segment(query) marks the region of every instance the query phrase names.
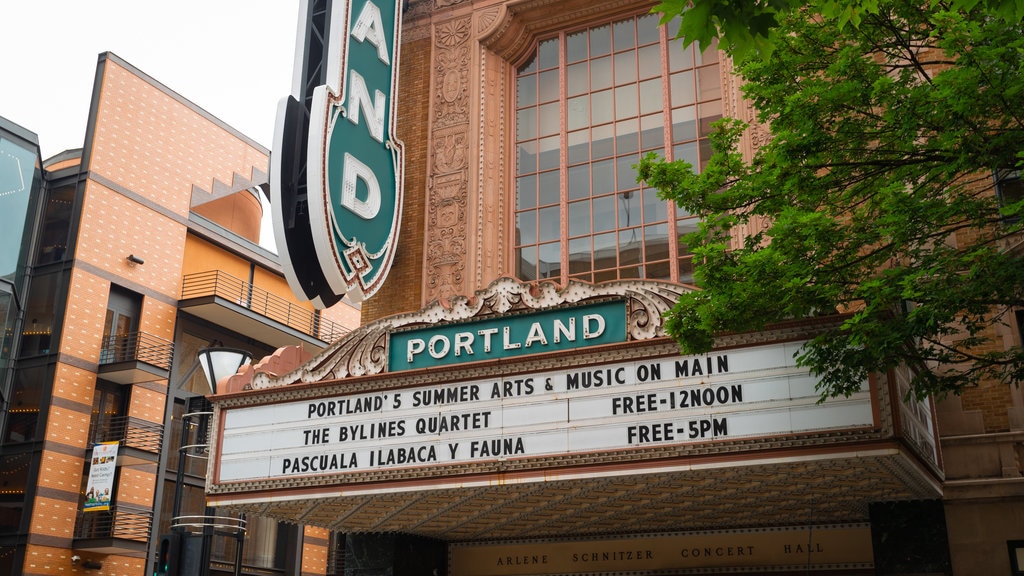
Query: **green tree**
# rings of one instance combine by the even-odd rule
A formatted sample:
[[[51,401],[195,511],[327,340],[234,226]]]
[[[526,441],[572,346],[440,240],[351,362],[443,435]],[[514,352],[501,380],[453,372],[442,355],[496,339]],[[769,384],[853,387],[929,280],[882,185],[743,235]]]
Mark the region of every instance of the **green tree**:
[[[666,328],[688,354],[709,351],[718,333],[761,329],[777,321],[842,313],[840,324],[804,345],[796,360],[819,377],[822,397],[852,394],[869,374],[908,364],[917,371],[911,390],[919,397],[959,392],[989,377],[1016,385],[1024,375],[1024,351],[997,347],[996,331],[1024,301],[1024,264],[1020,251],[1010,248],[1022,235],[1022,195],[999,196],[994,175],[1014,175],[1024,162],[1024,31],[1020,22],[994,16],[982,2],[967,10],[938,5],[925,11],[918,0],[880,1],[852,27],[808,10],[779,13],[771,56],[747,59],[736,68],[745,80],[745,92],[772,136],[747,162],[736,148],[745,126],[737,120],[722,119],[710,137],[715,153],[699,175],[685,162],[665,162],[649,155],[639,166],[640,178],[702,220],[700,231],[683,239],[695,255],[698,290],[683,296],[667,316]],[[754,231],[738,246],[731,245],[735,231],[749,223]],[[1002,190],[1009,190],[1020,183],[1011,179]]]
[[[842,29],[850,23],[856,28],[866,16],[880,14],[880,0],[662,0],[652,11],[663,15],[662,24],[679,18],[678,36],[684,40],[684,47],[696,41],[702,50],[710,46],[713,39],[719,39],[722,47],[738,60],[744,60],[748,57],[770,53],[778,36],[781,19],[797,11],[804,10],[818,15]],[[918,7],[928,6],[932,9],[947,9],[957,11],[968,11],[980,7],[990,17],[998,18],[1010,23],[1019,22],[1024,16],[1024,3],[1020,0],[920,0]]]

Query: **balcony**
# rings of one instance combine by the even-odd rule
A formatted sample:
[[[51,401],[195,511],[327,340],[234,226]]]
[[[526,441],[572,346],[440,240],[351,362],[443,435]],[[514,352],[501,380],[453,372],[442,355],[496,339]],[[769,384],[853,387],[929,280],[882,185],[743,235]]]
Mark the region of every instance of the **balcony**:
[[[136,332],[122,335],[112,335],[105,338],[100,353],[98,374],[104,379],[121,384],[130,384],[167,379],[173,355],[173,342],[142,332]]]
[[[348,331],[339,325],[321,318],[311,310],[288,301],[281,297],[220,271],[209,271],[184,276],[179,309],[218,325],[251,337],[275,347],[294,345],[300,342],[321,349],[342,337]]]
[[[90,431],[89,438],[90,444],[119,441],[119,465],[124,466],[133,466],[143,464],[153,464],[159,457],[163,436],[163,427],[159,424],[128,416],[117,416],[108,418],[104,418],[94,424],[94,429]]]
[[[79,512],[75,527],[73,549],[81,551],[86,551],[101,554],[115,554],[140,558],[146,557],[153,516],[153,510],[124,504],[114,504],[109,511]]]

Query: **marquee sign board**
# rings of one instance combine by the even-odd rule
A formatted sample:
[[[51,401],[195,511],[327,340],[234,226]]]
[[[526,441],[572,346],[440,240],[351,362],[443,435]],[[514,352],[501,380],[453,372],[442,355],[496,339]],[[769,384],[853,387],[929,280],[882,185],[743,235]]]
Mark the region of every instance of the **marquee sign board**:
[[[369,0],[340,0],[330,3],[329,38],[319,55],[326,70],[326,83],[314,88],[307,98],[286,98],[279,108],[275,139],[276,159],[272,159],[271,172],[275,228],[289,283],[296,294],[325,307],[346,294],[358,301],[375,294],[387,276],[394,257],[402,210],[404,170],[404,147],[395,135],[399,48],[402,0],[376,2]],[[299,50],[302,70],[320,69],[309,62],[317,55],[308,38],[314,34],[306,27],[307,43]],[[308,134],[305,151],[295,151],[289,144],[300,145],[298,134]],[[302,214],[301,204],[308,208],[308,215]]]
[[[518,356],[622,342],[627,340],[626,307],[624,300],[617,300],[585,305],[460,323],[438,325],[406,331],[395,332],[390,335],[388,368],[390,372],[455,364],[463,362],[510,358]]]
[[[217,483],[246,482],[384,470],[611,451],[785,435],[804,432],[863,428],[876,425],[870,393],[866,383],[859,394],[818,404],[815,378],[794,364],[793,355],[801,342],[736,349],[709,355],[650,358],[553,370],[516,372],[488,378],[222,410],[223,434],[217,449]]]

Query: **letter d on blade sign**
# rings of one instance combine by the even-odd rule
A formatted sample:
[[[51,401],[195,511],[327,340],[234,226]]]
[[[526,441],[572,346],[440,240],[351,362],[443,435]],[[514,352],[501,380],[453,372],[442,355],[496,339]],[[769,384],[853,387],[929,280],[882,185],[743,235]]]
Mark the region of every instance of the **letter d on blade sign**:
[[[308,206],[308,232],[304,237],[287,228],[301,223],[302,185],[292,174],[290,182],[282,182],[289,169],[280,170],[285,176],[271,176],[272,186],[295,187],[297,202],[282,198],[283,216],[278,219],[275,206],[275,232],[283,230],[301,241],[293,247],[290,237],[278,242],[290,284],[297,295],[325,304],[347,293],[356,302],[374,295],[385,280],[394,258],[402,210],[404,157],[402,144],[395,135],[396,104],[402,0],[334,0],[330,5],[328,37],[321,50],[316,50],[309,38],[317,23],[313,15],[303,33],[308,37],[304,48],[300,43],[298,63],[305,72],[317,68],[309,64],[310,55],[320,54],[326,69],[325,84],[314,87],[311,94],[298,94],[291,107],[298,108],[303,100],[308,107],[308,135],[305,152],[305,199]],[[281,109],[278,120],[279,130],[288,131],[282,115],[298,119],[302,112]],[[310,247],[320,270],[308,272]],[[271,170],[282,165],[272,161]],[[303,0],[304,7],[314,0]]]

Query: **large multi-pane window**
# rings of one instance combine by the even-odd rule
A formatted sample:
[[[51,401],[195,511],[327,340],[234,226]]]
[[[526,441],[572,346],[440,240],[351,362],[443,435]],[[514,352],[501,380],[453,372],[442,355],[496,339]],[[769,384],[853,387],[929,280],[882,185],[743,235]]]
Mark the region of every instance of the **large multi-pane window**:
[[[634,165],[649,151],[670,159],[685,159],[699,169],[710,155],[709,126],[722,115],[720,73],[716,49],[698,52],[692,46],[685,50],[658,25],[658,15],[646,14],[568,32],[540,41],[531,59],[519,68],[516,80],[516,273],[521,280],[574,279],[597,282],[621,278],[648,278],[692,282],[691,256],[675,239],[697,227],[693,217],[657,198],[657,190],[638,185]]]

